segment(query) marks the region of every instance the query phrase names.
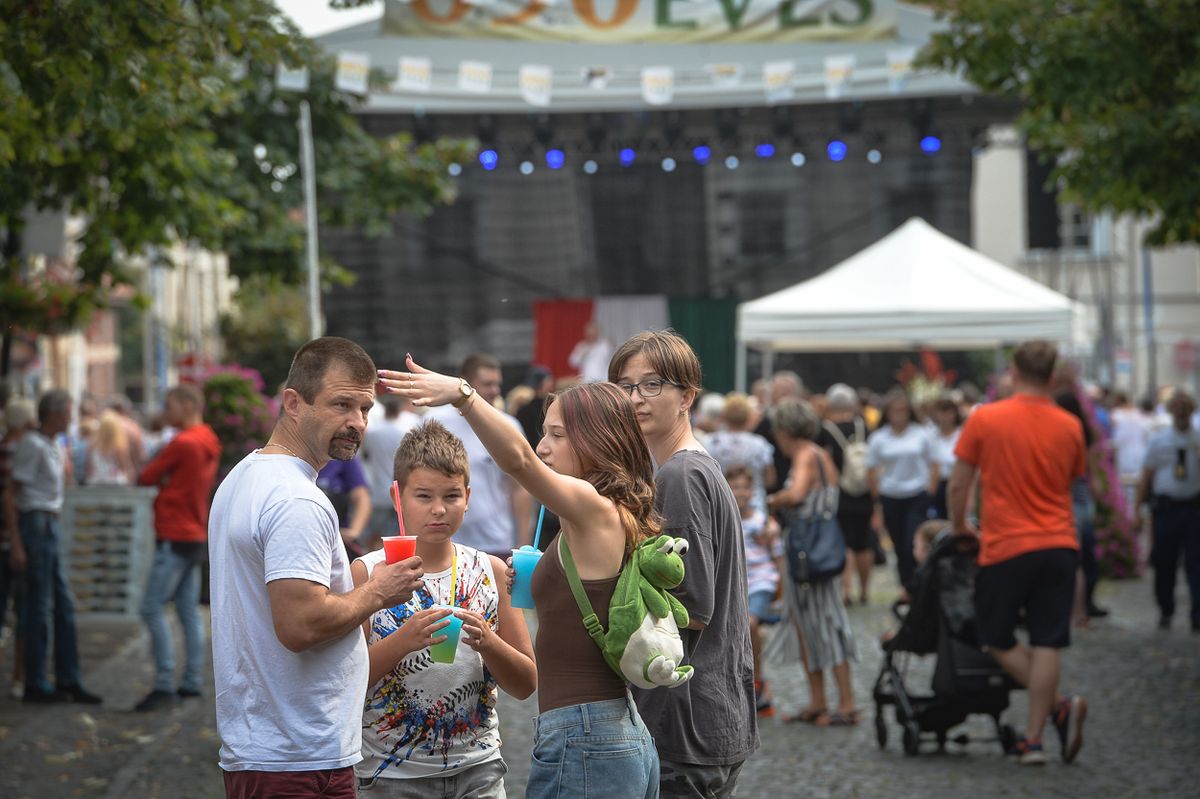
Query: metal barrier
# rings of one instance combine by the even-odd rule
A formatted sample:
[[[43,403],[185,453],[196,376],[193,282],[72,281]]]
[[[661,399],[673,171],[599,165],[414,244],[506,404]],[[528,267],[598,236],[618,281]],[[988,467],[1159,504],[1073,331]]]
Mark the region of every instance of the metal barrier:
[[[62,518],[62,556],[66,564],[69,584],[75,597],[77,614],[91,614],[114,617],[130,617],[138,614],[154,553],[153,502],[157,492],[154,488],[109,486],[80,486],[66,490]]]

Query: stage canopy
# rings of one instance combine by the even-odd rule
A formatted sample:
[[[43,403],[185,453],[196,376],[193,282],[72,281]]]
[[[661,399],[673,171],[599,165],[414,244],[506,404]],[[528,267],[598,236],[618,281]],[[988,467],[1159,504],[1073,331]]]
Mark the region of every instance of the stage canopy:
[[[1024,340],[1041,338],[1064,343],[1072,342],[1077,306],[1072,300],[946,236],[921,219],[915,217],[879,241],[819,276],[738,306],[737,332],[739,357],[749,348],[767,353],[910,350],[925,346],[946,350],[991,348]]]

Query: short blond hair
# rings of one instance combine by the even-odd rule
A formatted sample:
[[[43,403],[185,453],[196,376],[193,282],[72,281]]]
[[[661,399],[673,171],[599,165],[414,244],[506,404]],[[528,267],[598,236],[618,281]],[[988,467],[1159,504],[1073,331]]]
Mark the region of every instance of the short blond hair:
[[[470,486],[470,473],[469,460],[462,441],[439,422],[431,420],[417,426],[405,435],[395,454],[393,464],[393,477],[402,490],[410,474],[417,468],[427,468],[449,477],[463,476],[464,486]]]
[[[731,392],[726,397],[721,416],[731,427],[741,430],[747,425],[753,413],[753,409],[747,396],[738,392]]]

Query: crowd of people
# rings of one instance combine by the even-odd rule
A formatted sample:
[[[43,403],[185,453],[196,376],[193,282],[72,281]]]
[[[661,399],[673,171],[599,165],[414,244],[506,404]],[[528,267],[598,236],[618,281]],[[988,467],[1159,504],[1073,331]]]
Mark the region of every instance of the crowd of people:
[[[1108,612],[1096,604],[1095,509],[1103,441],[1111,440],[1131,508],[1148,508],[1155,593],[1164,629],[1174,618],[1176,573],[1182,559],[1191,597],[1191,629],[1200,633],[1200,441],[1194,400],[1182,390],[1164,395],[1163,413],[1133,409],[1119,393],[1085,397],[1059,381],[1054,347],[1033,341],[1016,348],[1011,374],[988,401],[961,389],[917,403],[900,387],[881,396],[840,382],[814,395],[795,372],[779,372],[746,393],[703,393],[701,364],[685,339],[668,331],[642,333],[615,347],[592,334],[572,357],[589,378],[558,387],[548,369],[532,367],[521,391],[502,398],[502,365],[489,355],[470,355],[453,376],[431,372],[412,358],[381,370],[357,344],[330,336],[299,349],[280,395],[280,414],[270,437],[217,483],[220,443],[203,419],[204,397],[193,385],[173,387],[153,433],[140,427],[125,401],[100,411],[59,391],[7,401],[0,466],[5,548],[0,624],[15,596],[14,667],[25,702],[102,702],[82,681],[59,519],[67,484],[156,486],[154,558],[142,603],[155,669],[153,689],[135,708],[147,712],[202,695],[205,643],[199,607],[202,566],[209,559],[216,705],[226,795],[504,796],[505,767],[496,713],[498,691],[539,700],[527,796],[577,795],[585,785],[617,785],[621,796],[730,796],[758,741],[758,721],[776,714],[767,667],[801,668],[810,698],[780,720],[831,728],[859,723],[851,673],[859,653],[847,606],[870,604],[873,569],[894,562],[899,603],[909,601],[921,563],[942,533],[980,539],[975,611],[979,643],[1029,696],[1026,726],[1015,750],[1023,763],[1044,764],[1043,729],[1056,728],[1067,763],[1080,752],[1087,701],[1059,690],[1060,654],[1075,627]],[[571,578],[574,569],[602,629],[619,577],[639,543],[662,534],[688,542],[682,581],[672,592],[687,611],[679,642],[694,676],[677,687],[646,689],[629,684],[592,641]],[[541,557],[532,578],[536,636],[510,597],[512,550],[532,544],[538,507]],[[837,529],[838,566],[815,573],[817,552],[796,551],[797,529]],[[403,527],[417,539],[414,556],[389,563],[380,542]],[[173,602],[184,636],[184,668],[177,669],[165,607]],[[430,649],[451,640],[452,663],[435,661]]]

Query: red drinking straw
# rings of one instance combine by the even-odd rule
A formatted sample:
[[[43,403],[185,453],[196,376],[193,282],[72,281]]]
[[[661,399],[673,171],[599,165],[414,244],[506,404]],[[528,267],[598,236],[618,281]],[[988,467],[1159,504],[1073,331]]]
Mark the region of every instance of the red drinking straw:
[[[405,526],[400,503],[400,490],[398,485],[398,481],[393,481],[391,488],[391,493],[396,510],[399,526],[399,535],[406,536]]]

